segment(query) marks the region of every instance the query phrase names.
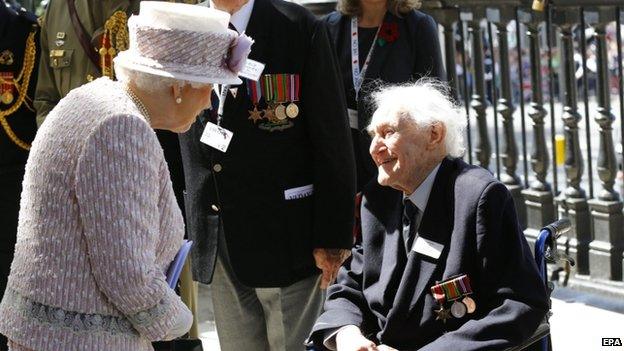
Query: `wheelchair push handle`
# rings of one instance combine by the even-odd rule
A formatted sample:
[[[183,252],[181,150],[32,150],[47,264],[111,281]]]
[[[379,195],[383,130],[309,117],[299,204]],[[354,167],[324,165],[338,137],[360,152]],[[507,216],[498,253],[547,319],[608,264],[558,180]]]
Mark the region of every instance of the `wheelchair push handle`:
[[[555,240],[557,239],[562,235],[570,231],[571,227],[571,222],[568,218],[563,218],[544,227],[543,230],[548,230],[554,238]]]
[[[557,247],[557,239],[564,234],[571,230],[571,222],[568,218],[563,218],[546,226],[541,230],[545,230],[550,233],[549,240],[545,243],[550,249],[545,252],[544,256],[548,261],[556,263],[559,262],[565,262],[570,264],[570,266],[575,266],[575,260],[567,254],[559,251]]]

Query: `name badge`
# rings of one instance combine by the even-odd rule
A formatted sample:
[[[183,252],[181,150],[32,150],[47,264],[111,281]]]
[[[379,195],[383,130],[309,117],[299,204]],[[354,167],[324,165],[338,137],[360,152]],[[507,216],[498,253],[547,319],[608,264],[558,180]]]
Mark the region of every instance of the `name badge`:
[[[255,81],[258,81],[265,67],[265,64],[259,62],[251,59],[247,59],[244,68],[239,72],[239,76]]]
[[[349,124],[351,128],[355,129],[359,129],[358,115],[358,111],[353,109],[348,109]]]
[[[308,184],[310,185],[307,185],[295,188],[288,189],[284,191],[285,200],[291,200],[304,198],[312,195],[314,191],[314,187],[313,184]]]
[[[225,153],[227,149],[233,136],[233,132],[232,132],[213,123],[208,122],[202,135],[200,139],[201,142]]]
[[[411,250],[416,252],[435,259],[439,258],[443,249],[444,249],[444,245],[435,242],[422,237],[418,236]]]

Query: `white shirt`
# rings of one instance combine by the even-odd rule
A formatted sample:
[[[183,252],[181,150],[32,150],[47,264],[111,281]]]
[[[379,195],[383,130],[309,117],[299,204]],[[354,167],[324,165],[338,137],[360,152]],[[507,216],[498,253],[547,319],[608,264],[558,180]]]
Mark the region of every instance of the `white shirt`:
[[[250,19],[253,10],[254,0],[249,0],[246,4],[241,7],[238,11],[231,15],[230,19],[230,23],[234,26],[239,33],[243,33],[246,29]],[[200,3],[199,5],[203,6],[207,6],[211,8],[216,8],[213,1],[211,0]]]

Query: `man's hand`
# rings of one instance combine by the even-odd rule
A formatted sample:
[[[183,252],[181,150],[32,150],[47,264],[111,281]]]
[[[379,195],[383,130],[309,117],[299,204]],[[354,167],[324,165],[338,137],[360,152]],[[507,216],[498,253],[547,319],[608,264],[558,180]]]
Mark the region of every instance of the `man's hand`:
[[[344,328],[339,331],[335,338],[337,351],[379,351],[375,343],[368,339],[364,337],[361,333],[360,329],[356,326],[352,325]]]
[[[350,250],[344,249],[330,249],[318,248],[313,250],[313,254],[317,267],[322,270],[322,276],[320,288],[325,290],[329,284],[333,281],[337,274],[337,272],[343,262],[350,254]]]

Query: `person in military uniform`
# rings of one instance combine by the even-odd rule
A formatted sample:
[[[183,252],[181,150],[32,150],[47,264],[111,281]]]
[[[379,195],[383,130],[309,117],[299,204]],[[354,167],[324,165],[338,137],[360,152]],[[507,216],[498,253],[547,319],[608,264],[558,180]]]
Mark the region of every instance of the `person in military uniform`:
[[[38,80],[34,103],[37,111],[37,125],[40,126],[49,112],[69,91],[103,75],[114,78],[112,60],[118,52],[128,49],[127,17],[138,13],[140,1],[136,0],[51,0],[42,19],[41,40],[41,56]],[[157,135],[165,154],[177,201],[184,214],[183,192],[184,188],[184,177],[177,134],[159,129]],[[181,294],[183,299],[195,314],[197,286],[190,281],[190,269],[185,268],[181,280]],[[197,326],[195,322],[190,335],[197,338]],[[198,3],[196,0],[180,0],[170,2]],[[85,47],[93,48],[90,55]]]
[[[0,289],[0,301],[4,293],[11,265],[16,238],[21,186],[31,141],[33,140],[36,132],[35,113],[32,102],[37,75],[38,41],[39,29],[35,16],[23,9],[12,7],[3,0],[0,4],[0,149],[0,229]],[[6,338],[0,334],[0,350],[7,350]]]

